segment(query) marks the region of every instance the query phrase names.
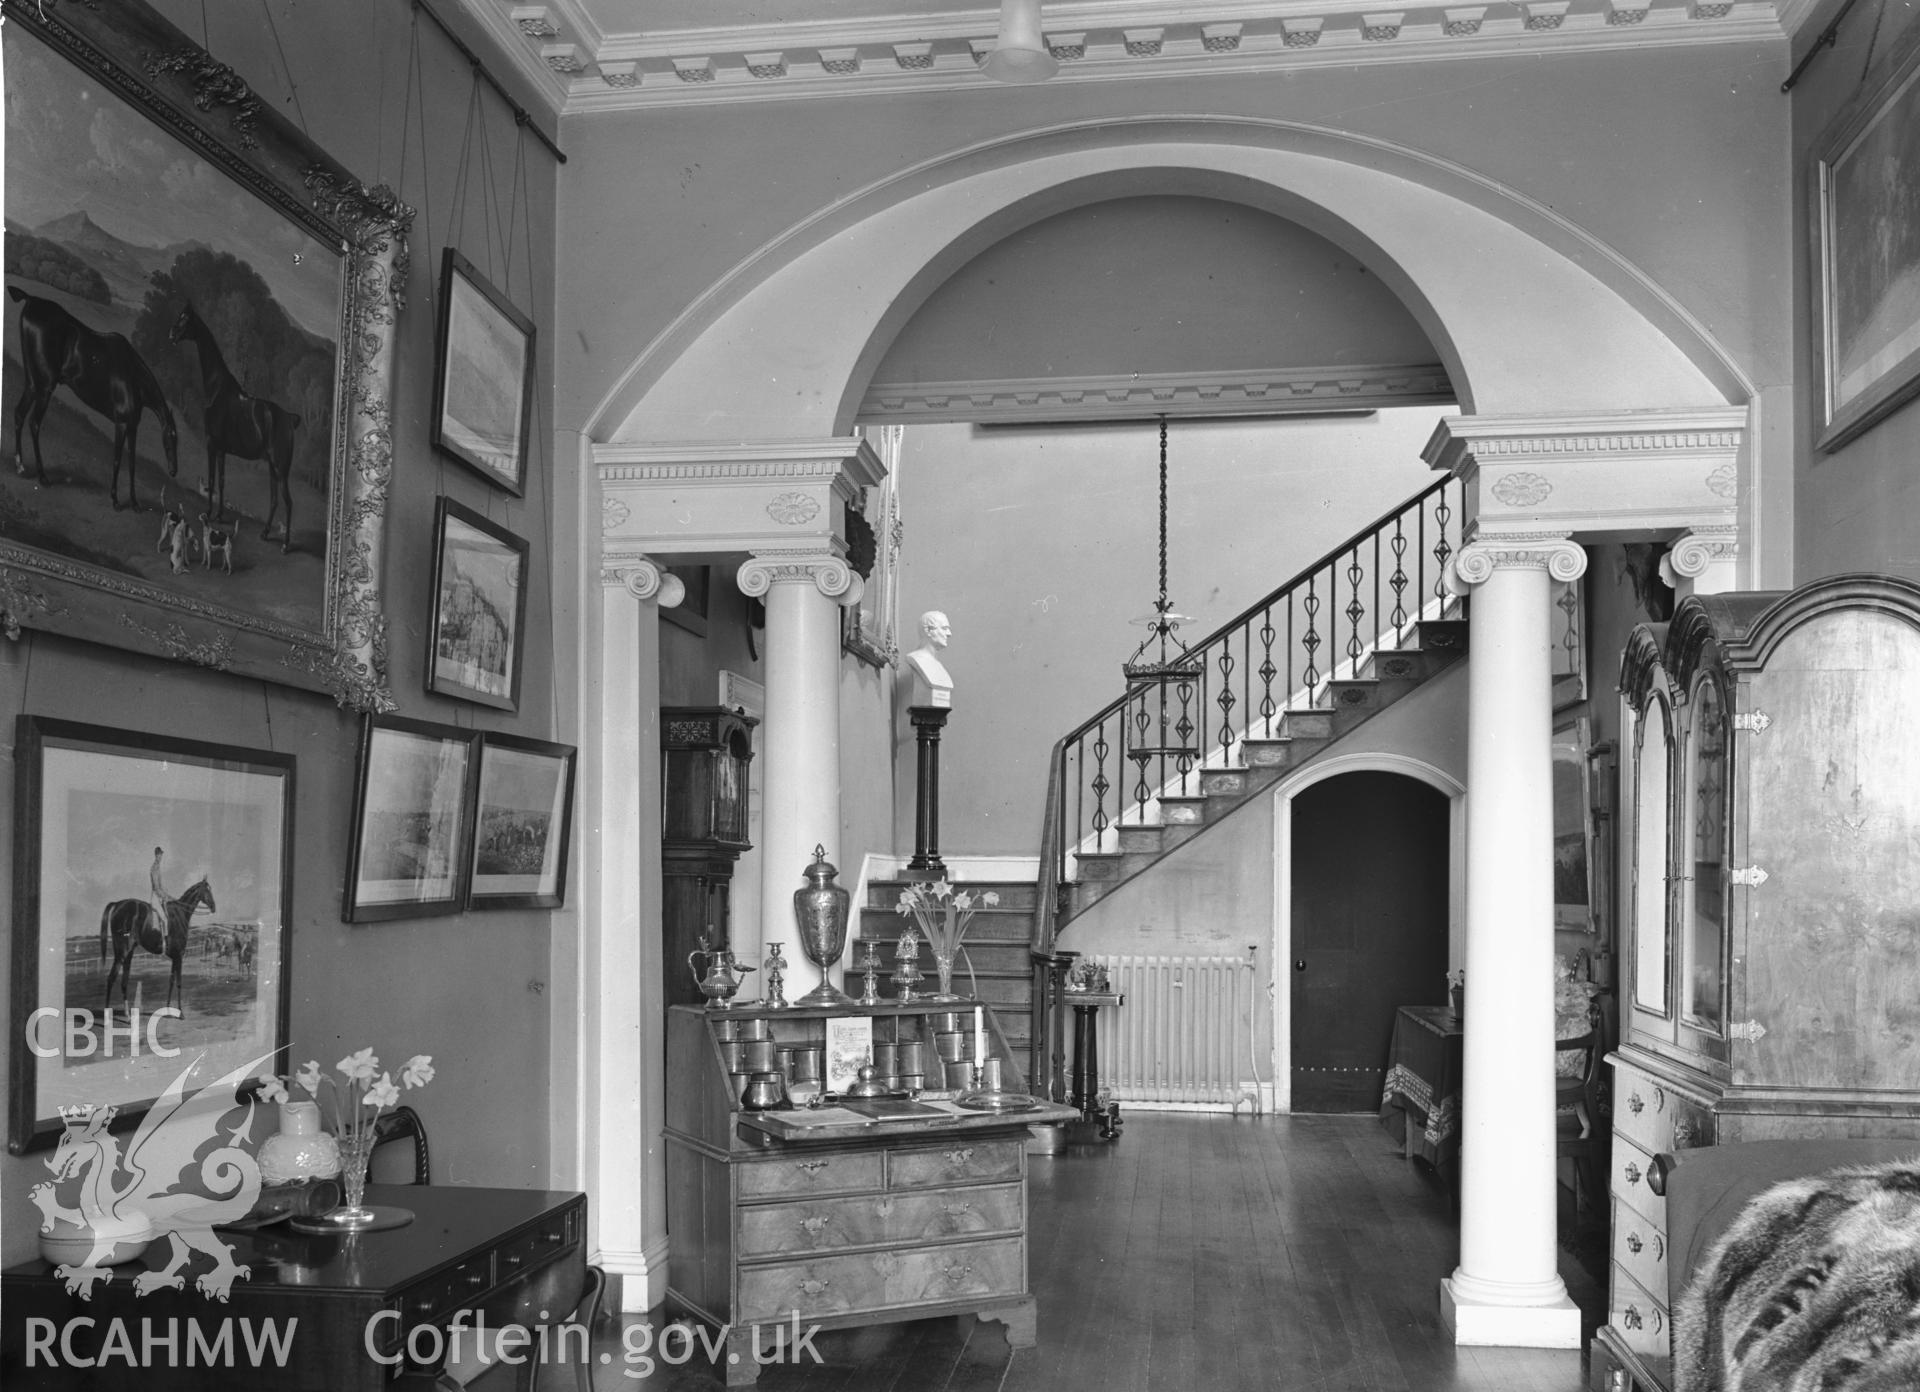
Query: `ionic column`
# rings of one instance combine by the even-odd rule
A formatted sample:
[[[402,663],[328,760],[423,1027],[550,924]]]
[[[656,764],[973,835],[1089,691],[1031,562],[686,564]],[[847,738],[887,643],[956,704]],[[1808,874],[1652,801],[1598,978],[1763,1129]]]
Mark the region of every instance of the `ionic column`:
[[[1585,570],[1585,552],[1562,533],[1509,534],[1471,541],[1453,558],[1453,579],[1471,590],[1471,655],[1469,663],[1466,943],[1465,967],[1471,1005],[1465,1022],[1462,1130],[1460,1265],[1442,1288],[1442,1312],[1458,1344],[1578,1347],[1581,1318],[1557,1273],[1555,1163],[1550,606],[1550,580],[1572,581]]]
[[[766,608],[763,847],[763,876],[758,935],[738,929],[733,949],[742,962],[758,963],[766,940],[785,941],[797,974],[788,994],[795,998],[817,984],[796,941],[792,894],[804,884],[802,873],[813,860],[816,846],[824,846],[829,859],[845,873],[849,868],[840,856],[839,669],[841,642],[840,606],[858,602],[864,583],[841,556],[829,551],[755,553],[739,568],[738,585],[747,596],[764,598]]]
[[[580,1057],[581,1143],[596,1263],[621,1277],[621,1308],[629,1312],[655,1308],[665,1297],[667,1270],[662,1134],[665,1091],[662,975],[658,700],[658,609],[678,604],[685,592],[681,581],[641,554],[605,554],[602,563],[598,679],[588,694],[592,736],[581,764],[584,911],[581,920],[581,978],[584,983]]]

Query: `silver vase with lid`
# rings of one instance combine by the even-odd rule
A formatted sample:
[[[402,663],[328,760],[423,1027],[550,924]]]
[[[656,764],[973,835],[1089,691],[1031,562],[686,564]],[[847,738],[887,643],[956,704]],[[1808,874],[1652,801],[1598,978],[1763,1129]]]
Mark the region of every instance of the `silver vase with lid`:
[[[827,861],[823,844],[816,846],[814,862],[803,871],[808,884],[793,895],[799,939],[806,958],[822,972],[821,984],[793,1003],[798,1006],[849,1006],[856,1002],[832,984],[828,969],[839,960],[846,944],[850,907],[850,892],[836,883],[837,868]]]

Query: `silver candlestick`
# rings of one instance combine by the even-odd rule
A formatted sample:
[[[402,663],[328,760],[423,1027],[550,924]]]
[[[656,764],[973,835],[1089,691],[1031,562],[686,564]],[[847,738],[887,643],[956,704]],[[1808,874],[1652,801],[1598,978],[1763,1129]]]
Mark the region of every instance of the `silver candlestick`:
[[[782,942],[769,943],[769,954],[763,964],[766,975],[766,996],[763,1004],[765,1008],[776,1009],[788,1008],[792,1004],[784,998],[783,991],[784,974],[789,965],[782,955]]]
[[[857,1002],[864,1006],[872,1006],[881,1002],[878,992],[878,977],[883,964],[878,944],[869,939],[865,946],[865,956],[859,964],[863,972],[865,989]]]

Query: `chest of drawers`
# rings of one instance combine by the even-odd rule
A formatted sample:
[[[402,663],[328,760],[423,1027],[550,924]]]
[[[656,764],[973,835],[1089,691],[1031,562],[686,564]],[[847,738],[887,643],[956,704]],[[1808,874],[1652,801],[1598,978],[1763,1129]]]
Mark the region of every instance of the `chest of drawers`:
[[[751,1383],[783,1333],[965,1313],[1001,1322],[1015,1348],[1034,1341],[1035,1309],[1028,1281],[1026,1133],[1029,1121],[1066,1119],[1072,1109],[1045,1103],[1035,1112],[917,1117],[809,1130],[797,1113],[752,1117],[733,1101],[705,1010],[679,1006],[669,1012],[670,1076],[667,1139],[670,1303],[726,1334],[725,1372],[729,1386]],[[804,1018],[788,1012],[781,1028],[804,1028]]]

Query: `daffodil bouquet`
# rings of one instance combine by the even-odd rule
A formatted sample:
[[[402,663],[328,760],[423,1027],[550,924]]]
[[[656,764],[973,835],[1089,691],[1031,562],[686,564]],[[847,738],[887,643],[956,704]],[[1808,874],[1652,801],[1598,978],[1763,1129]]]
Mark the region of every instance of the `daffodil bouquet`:
[[[947,980],[954,957],[973,917],[980,907],[998,905],[999,895],[992,891],[977,893],[957,889],[943,878],[935,883],[909,885],[901,894],[896,911],[905,916],[910,914],[932,947],[937,968],[942,968],[942,994],[947,993]]]
[[[323,1071],[317,1060],[311,1060],[289,1078],[262,1074],[260,1095],[265,1102],[287,1102],[289,1081],[308,1093],[326,1115],[331,1100],[332,1129],[345,1150],[364,1155],[371,1148],[375,1127],[382,1112],[399,1102],[402,1090],[423,1087],[435,1077],[431,1056],[413,1055],[401,1069],[398,1085],[369,1047],[340,1060],[335,1066],[339,1080]]]

